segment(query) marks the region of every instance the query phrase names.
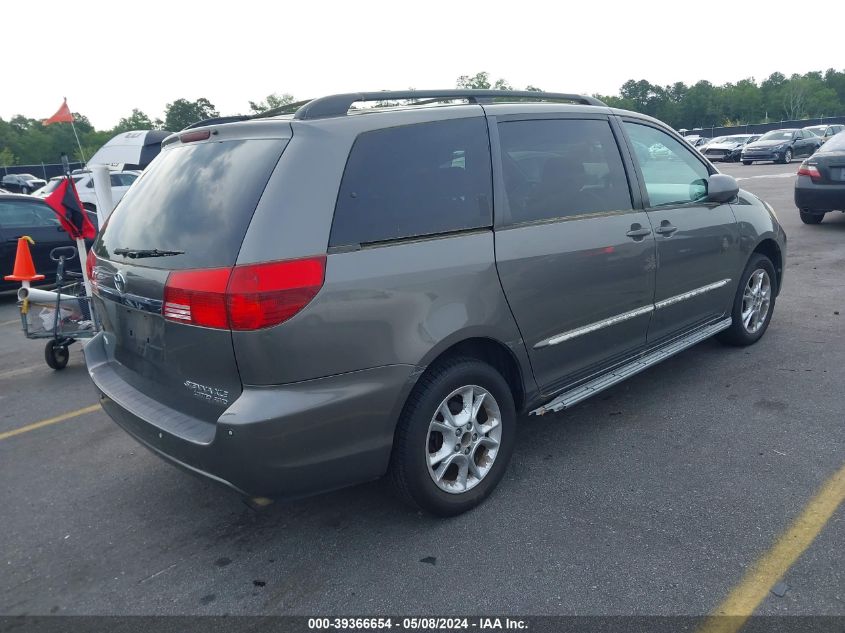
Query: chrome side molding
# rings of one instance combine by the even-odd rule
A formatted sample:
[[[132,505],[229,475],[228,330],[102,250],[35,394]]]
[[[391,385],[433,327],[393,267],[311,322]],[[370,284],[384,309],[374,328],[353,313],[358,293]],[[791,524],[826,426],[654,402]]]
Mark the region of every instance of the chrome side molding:
[[[654,309],[659,310],[688,299],[698,296],[707,292],[721,288],[730,283],[731,279],[724,279],[669,298],[665,299],[654,304]]]
[[[579,336],[584,335],[651,312],[655,309],[653,305],[648,305],[588,325],[553,336],[534,345],[535,349],[551,345],[555,345]]]
[[[537,343],[533,347],[537,349],[558,344],[596,331],[654,311],[659,310],[700,295],[723,287],[730,283],[732,279],[725,279],[670,297],[661,301],[604,319],[578,328],[554,335]]]

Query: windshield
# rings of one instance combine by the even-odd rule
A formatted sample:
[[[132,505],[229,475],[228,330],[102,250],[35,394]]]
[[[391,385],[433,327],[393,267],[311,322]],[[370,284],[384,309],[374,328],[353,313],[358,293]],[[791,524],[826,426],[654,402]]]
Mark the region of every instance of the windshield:
[[[731,137],[723,136],[719,137],[717,137],[713,139],[709,142],[712,144],[723,143],[732,141]]]
[[[777,130],[768,132],[762,136],[759,140],[762,141],[787,140],[791,140],[792,138],[793,132],[788,130]]]
[[[845,132],[840,132],[832,137],[826,142],[817,151],[821,153],[824,152],[841,151],[845,150]]]
[[[50,193],[57,189],[57,188],[61,183],[64,179],[64,177],[57,177],[52,179],[41,189],[42,193]],[[72,177],[74,184],[78,184],[82,177]]]
[[[827,126],[814,126],[812,127],[807,127],[803,129],[812,133],[817,136],[823,136]]]

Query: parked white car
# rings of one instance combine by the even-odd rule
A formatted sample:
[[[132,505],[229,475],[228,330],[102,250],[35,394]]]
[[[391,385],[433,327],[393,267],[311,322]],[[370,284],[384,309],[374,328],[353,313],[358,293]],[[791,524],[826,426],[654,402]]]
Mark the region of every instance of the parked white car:
[[[75,172],[71,175],[83,206],[92,211],[97,211],[97,200],[93,176],[90,171]],[[110,172],[112,199],[115,205],[117,204],[129,188],[140,175],[141,171],[129,170]],[[44,198],[56,189],[64,177],[60,176],[53,178],[43,187],[35,191],[33,195]]]

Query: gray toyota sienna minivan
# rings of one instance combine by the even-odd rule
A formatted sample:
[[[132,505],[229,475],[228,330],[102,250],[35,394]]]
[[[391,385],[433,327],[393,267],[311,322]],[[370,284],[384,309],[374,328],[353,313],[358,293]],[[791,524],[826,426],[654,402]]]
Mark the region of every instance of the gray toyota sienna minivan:
[[[513,449],[520,414],[560,411],[712,335],[734,345],[752,345],[766,332],[783,278],[786,237],[771,208],[718,171],[671,129],[650,117],[607,107],[593,98],[567,94],[447,90],[348,94],[315,99],[290,112],[205,122],[165,139],[163,150],[122,200],[93,246],[89,264],[102,331],[85,348],[87,365],[105,410],[132,436],[168,461],[254,497],[295,498],[389,475],[405,499],[437,515],[455,515],[480,503],[500,481]],[[374,101],[406,100],[397,107],[371,107]]]

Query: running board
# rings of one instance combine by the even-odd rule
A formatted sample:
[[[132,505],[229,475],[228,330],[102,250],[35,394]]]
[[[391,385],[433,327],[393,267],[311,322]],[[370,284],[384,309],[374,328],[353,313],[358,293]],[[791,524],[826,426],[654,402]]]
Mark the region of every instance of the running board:
[[[543,415],[549,412],[555,412],[567,409],[580,402],[698,343],[730,327],[733,320],[729,317],[723,320],[695,331],[681,338],[674,340],[663,347],[647,353],[643,356],[595,378],[586,383],[561,394],[548,403],[532,411],[530,415]]]

